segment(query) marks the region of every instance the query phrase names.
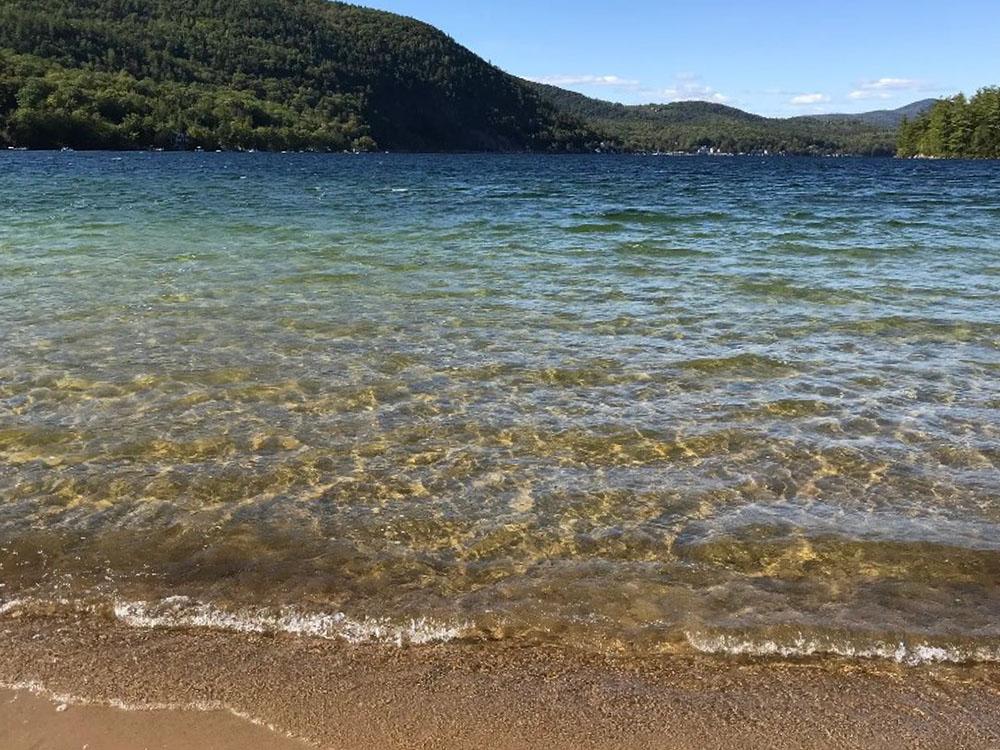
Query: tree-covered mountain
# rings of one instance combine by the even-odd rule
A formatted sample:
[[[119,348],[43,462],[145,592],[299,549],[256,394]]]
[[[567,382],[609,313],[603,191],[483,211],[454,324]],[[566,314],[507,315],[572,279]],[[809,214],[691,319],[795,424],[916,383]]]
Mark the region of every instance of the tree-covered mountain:
[[[494,67],[431,26],[399,15],[323,0],[0,0],[0,144],[32,147],[117,148],[174,147],[342,150],[380,149],[438,151],[484,150],[581,151],[695,151],[703,147],[732,152],[892,154],[896,148],[894,126],[877,118],[766,118],[708,102],[629,106],[600,101],[557,88],[523,81]]]
[[[493,67],[433,27],[401,16],[323,0],[0,0],[0,129],[9,143],[37,147],[70,146],[79,148],[169,146],[180,140],[192,147],[451,150],[580,150],[592,147],[596,135],[543,100],[519,80]]]
[[[963,94],[936,102],[932,108],[915,119],[904,122],[900,129],[898,153],[904,157],[922,156],[945,158],[981,158],[1000,159],[1000,87],[988,87],[979,90],[973,97],[967,99]]]
[[[819,120],[856,121],[873,126],[892,129],[897,129],[904,121],[918,117],[930,109],[939,100],[935,99],[923,99],[895,109],[879,110],[853,114],[841,113],[810,115],[806,118]]]
[[[820,117],[768,118],[716,103],[689,101],[666,104],[626,105],[598,100],[552,86],[535,83],[531,84],[542,97],[564,112],[584,120],[608,140],[628,150],[659,151],[693,151],[705,146],[726,152],[743,153],[767,151],[771,153],[824,154],[840,153],[890,155],[896,150],[895,127],[864,116],[824,118]]]

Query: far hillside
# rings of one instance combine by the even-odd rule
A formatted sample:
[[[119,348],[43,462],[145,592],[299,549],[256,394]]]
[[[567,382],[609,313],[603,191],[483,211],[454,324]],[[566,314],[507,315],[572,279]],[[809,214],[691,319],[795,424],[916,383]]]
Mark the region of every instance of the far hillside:
[[[665,104],[627,105],[603,101],[548,85],[530,83],[541,96],[567,115],[582,119],[612,142],[630,151],[693,151],[703,148],[735,153],[770,152],[768,153],[890,155],[896,152],[897,127],[909,113],[922,111],[933,104],[933,99],[915,103],[899,110],[864,113],[855,115],[805,116],[790,118],[768,118],[716,103],[688,101]]]
[[[874,126],[896,129],[905,121],[918,117],[932,108],[936,103],[938,99],[923,99],[895,109],[885,110],[878,110],[853,114],[823,114],[805,116],[809,119],[824,120],[855,121]]]

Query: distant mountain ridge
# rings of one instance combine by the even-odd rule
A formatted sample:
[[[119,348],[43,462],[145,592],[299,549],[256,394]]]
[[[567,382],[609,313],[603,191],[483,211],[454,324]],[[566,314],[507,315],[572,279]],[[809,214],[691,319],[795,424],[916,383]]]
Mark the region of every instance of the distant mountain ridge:
[[[850,115],[816,115],[785,118],[770,118],[718,103],[699,101],[682,101],[665,104],[626,105],[597,99],[546,84],[527,82],[545,99],[562,112],[580,119],[605,136],[606,140],[626,150],[692,151],[705,148],[727,152],[811,153],[820,154],[844,153],[882,155],[892,155],[896,148],[896,129],[905,118],[917,116],[931,107],[937,100],[922,100],[896,110],[883,110]]]
[[[175,148],[238,149],[585,152],[590,151],[692,151],[821,154],[893,154],[896,122],[878,113],[863,116],[777,119],[762,117],[717,103],[693,102],[624,106],[516,78],[498,69],[428,24],[398,15],[325,0],[0,0],[0,144],[41,148]]]
[[[853,114],[845,113],[835,113],[803,116],[811,119],[834,120],[852,120],[881,127],[898,128],[904,121],[916,119],[930,110],[939,100],[932,98],[926,98],[895,109],[884,110],[877,110]]]
[[[753,121],[757,122],[766,120],[766,118],[722,104],[704,101],[686,101],[658,104],[627,105],[589,97],[583,94],[551,85],[525,81],[527,85],[533,88],[544,98],[565,112],[573,114],[587,120],[637,120],[683,122],[700,122],[713,119]]]

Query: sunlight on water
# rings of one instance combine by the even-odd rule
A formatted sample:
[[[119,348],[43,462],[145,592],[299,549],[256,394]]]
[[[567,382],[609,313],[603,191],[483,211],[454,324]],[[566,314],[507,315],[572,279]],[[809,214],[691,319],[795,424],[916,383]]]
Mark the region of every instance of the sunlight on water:
[[[869,160],[339,156],[0,153],[0,604],[142,615],[142,624],[197,624],[384,635],[385,639],[510,638],[645,652],[691,648],[742,653],[876,655],[901,661],[985,659],[1000,647],[1000,174],[989,164],[924,164]]]

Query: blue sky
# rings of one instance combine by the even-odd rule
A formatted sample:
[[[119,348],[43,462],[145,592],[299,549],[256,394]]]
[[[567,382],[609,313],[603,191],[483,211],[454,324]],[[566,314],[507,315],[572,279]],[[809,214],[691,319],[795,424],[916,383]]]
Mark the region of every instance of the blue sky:
[[[826,112],[853,112],[896,107],[921,98],[973,92],[981,86],[1000,84],[1000,0],[843,0],[837,3],[821,0],[702,0],[634,0],[616,3],[576,0],[363,0],[364,4],[418,18],[439,27],[466,46],[512,74],[556,84],[597,97],[629,103],[691,99],[714,100],[762,114],[780,116]]]

